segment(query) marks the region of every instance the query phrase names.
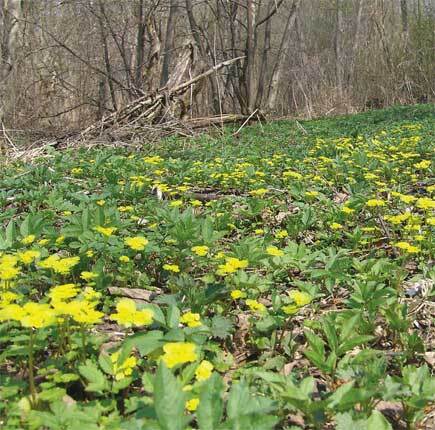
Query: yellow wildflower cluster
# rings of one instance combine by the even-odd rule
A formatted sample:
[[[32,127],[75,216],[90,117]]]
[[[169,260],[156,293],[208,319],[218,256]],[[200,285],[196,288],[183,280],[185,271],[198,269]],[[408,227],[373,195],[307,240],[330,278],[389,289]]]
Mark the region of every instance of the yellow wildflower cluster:
[[[137,237],[129,237],[124,239],[124,243],[133,250],[141,251],[145,249],[145,247],[149,242],[146,238],[139,236],[135,236]]]
[[[206,256],[209,250],[209,247],[204,245],[202,246],[195,246],[191,248],[192,252],[199,256]]]
[[[38,264],[41,268],[54,270],[53,271],[56,273],[64,275],[69,273],[73,267],[77,265],[80,261],[80,257],[77,256],[73,257],[60,258],[57,254],[54,254],[41,261]]]
[[[226,262],[225,263],[218,266],[217,274],[220,275],[224,275],[233,273],[240,269],[244,269],[244,268],[248,267],[248,261],[246,260],[241,260],[237,258],[233,257],[225,257]]]
[[[164,354],[161,356],[161,360],[165,363],[168,368],[171,368],[179,364],[183,364],[189,362],[193,362],[197,360],[198,356],[196,350],[196,346],[194,343],[184,342],[172,342],[170,343],[166,343],[163,347]]]
[[[150,325],[152,323],[154,314],[153,311],[149,309],[137,310],[135,302],[131,299],[124,298],[119,301],[116,306],[117,312],[110,315],[110,319],[116,321],[117,323],[126,327]]]
[[[312,302],[312,297],[310,294],[297,290],[293,290],[288,293],[293,302],[294,303],[282,307],[282,310],[288,315],[292,315],[298,312],[298,310],[308,304]]]
[[[119,363],[120,351],[116,351],[115,353],[111,354],[110,358],[112,365],[112,371],[114,376],[116,380],[121,380],[131,375],[133,371],[137,364],[137,360],[134,356],[130,356],[125,359],[122,363]]]
[[[196,313],[188,312],[181,316],[180,321],[181,323],[186,324],[190,327],[192,328],[197,327],[202,325],[201,321],[200,320],[200,314]]]

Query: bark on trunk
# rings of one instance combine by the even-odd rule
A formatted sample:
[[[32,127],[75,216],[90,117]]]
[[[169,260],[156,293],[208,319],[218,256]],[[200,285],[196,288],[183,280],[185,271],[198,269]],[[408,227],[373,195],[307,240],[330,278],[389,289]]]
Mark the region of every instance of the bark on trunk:
[[[174,48],[174,39],[175,33],[174,29],[177,11],[178,9],[178,0],[171,0],[170,5],[169,14],[167,22],[164,50],[163,63],[160,84],[161,88],[165,86],[169,78],[169,69],[172,57],[172,52]]]
[[[267,106],[269,111],[272,112],[275,110],[281,78],[284,72],[285,64],[285,60],[287,57],[290,47],[291,40],[290,35],[296,20],[296,14],[301,0],[294,0],[292,5],[281,41],[278,53],[278,58],[273,71],[271,79]]]
[[[336,78],[336,83],[338,94],[340,101],[343,99],[343,91],[344,76],[343,57],[342,45],[343,27],[343,15],[342,6],[343,8],[342,0],[336,0],[336,21],[335,44]]]
[[[18,23],[22,16],[21,1],[19,0],[0,0],[0,86],[0,122],[2,122],[7,109],[6,104],[6,91],[8,84],[8,80],[14,68],[18,37]]]

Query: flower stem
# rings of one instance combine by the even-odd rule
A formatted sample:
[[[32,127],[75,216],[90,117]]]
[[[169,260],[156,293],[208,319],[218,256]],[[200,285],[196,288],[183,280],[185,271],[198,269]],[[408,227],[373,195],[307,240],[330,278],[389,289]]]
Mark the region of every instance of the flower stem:
[[[28,365],[29,383],[31,398],[31,406],[35,406],[37,402],[37,394],[35,386],[34,373],[34,360],[33,351],[35,338],[35,334],[33,328],[31,328],[30,331],[28,359]]]

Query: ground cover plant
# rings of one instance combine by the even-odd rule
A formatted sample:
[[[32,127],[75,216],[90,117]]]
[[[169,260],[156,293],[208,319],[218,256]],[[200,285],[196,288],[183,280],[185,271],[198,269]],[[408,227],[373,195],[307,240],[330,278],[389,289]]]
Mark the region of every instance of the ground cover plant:
[[[115,149],[60,151],[29,164],[5,165],[0,174],[0,427],[6,429],[241,429],[352,429],[431,428],[435,383],[431,375],[433,363],[433,312],[435,199],[434,160],[434,107],[429,105],[377,111],[356,116],[306,122],[282,121],[245,128],[240,135],[206,136],[193,140],[172,139],[138,153]]]

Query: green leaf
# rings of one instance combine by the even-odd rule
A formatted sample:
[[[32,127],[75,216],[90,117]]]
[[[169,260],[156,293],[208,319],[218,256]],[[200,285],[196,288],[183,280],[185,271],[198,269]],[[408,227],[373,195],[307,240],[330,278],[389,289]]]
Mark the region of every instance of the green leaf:
[[[161,361],[158,368],[154,384],[154,405],[159,424],[162,430],[183,430],[187,422],[184,413],[186,395],[182,390],[182,385],[167,367],[164,362]]]
[[[352,389],[355,383],[355,381],[351,381],[351,382],[341,385],[329,398],[329,402],[328,407],[333,409],[337,406],[339,405],[343,398],[347,396],[348,394]]]
[[[87,360],[85,365],[80,365],[78,369],[80,373],[88,382],[86,387],[86,391],[93,392],[101,393],[109,389],[109,385],[107,380],[102,372],[98,368],[96,364],[90,360]]]
[[[243,415],[256,414],[266,414],[276,408],[275,402],[268,398],[262,397],[255,397],[250,394],[248,385],[245,381],[241,381],[233,385],[230,392],[227,407],[227,414],[230,419],[235,419]]]
[[[338,339],[335,327],[334,328],[334,323],[329,319],[331,318],[324,318],[322,322],[322,327],[324,332],[327,339],[329,348],[334,352],[337,353],[338,345]]]
[[[219,315],[217,315],[212,318],[211,332],[213,336],[221,339],[225,339],[226,337],[230,336],[234,329],[234,327],[232,323],[229,319]]]
[[[374,336],[368,335],[358,335],[354,337],[350,339],[349,339],[340,345],[338,349],[338,355],[341,355],[349,351],[355,347],[368,342],[374,339]]]
[[[222,379],[217,373],[214,373],[209,379],[206,384],[203,385],[200,395],[200,402],[196,414],[199,427],[200,430],[216,430],[223,414],[223,407],[222,394],[224,389],[224,385]]]
[[[139,333],[129,337],[124,343],[123,347],[128,349],[134,347],[138,349],[138,350],[142,357],[151,353],[162,346],[164,342],[163,339],[163,331],[154,330],[146,333]]]
[[[168,309],[167,316],[167,326],[170,328],[174,328],[178,327],[180,320],[180,311],[177,306],[173,305],[170,305]]]
[[[371,415],[368,419],[366,423],[367,425],[367,430],[392,430],[392,426],[391,425],[381,412],[374,410]]]
[[[8,242],[8,246],[12,246],[12,244],[16,241],[17,235],[16,227],[15,224],[14,220],[11,220],[8,224],[6,228],[6,235],[5,233],[6,242]]]
[[[223,425],[219,426],[219,430],[270,430],[274,429],[279,420],[277,417],[268,415],[258,414],[250,414],[248,415],[244,415],[235,419],[227,421]]]
[[[342,343],[354,333],[354,329],[360,319],[360,315],[359,314],[355,314],[355,315],[347,319],[343,324],[341,330],[340,339],[340,343]]]
[[[308,341],[310,346],[315,353],[322,359],[324,359],[325,355],[324,343],[322,339],[318,336],[311,332],[305,329],[304,334]]]

